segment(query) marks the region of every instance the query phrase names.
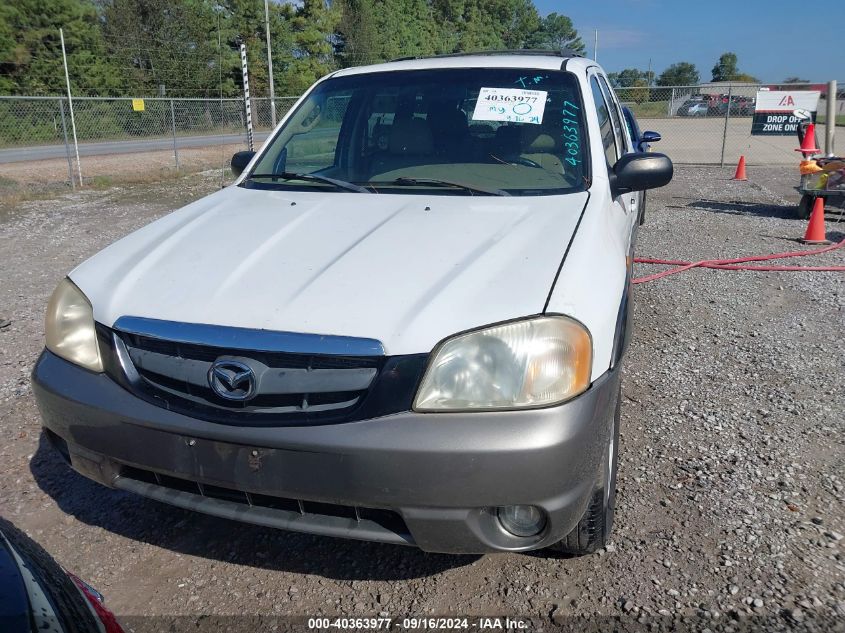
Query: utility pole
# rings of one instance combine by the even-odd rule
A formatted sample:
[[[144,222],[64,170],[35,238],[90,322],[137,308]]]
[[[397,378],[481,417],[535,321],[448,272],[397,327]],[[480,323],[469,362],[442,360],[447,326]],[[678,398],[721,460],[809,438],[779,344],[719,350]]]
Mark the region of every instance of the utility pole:
[[[80,186],[83,185],[79,155],[76,129],[75,124],[73,105],[71,91],[65,45],[63,34],[63,29],[59,28],[63,58],[64,70],[65,74],[72,131],[74,143],[77,166],[78,176]]]
[[[598,36],[598,29],[595,29],[594,47],[594,51],[593,60],[597,61]]]
[[[268,0],[264,0],[265,18],[265,25],[268,69],[270,94],[271,114],[271,119],[272,127],[275,128],[277,122],[276,115],[273,69],[272,63],[271,42],[269,23],[269,11]]]

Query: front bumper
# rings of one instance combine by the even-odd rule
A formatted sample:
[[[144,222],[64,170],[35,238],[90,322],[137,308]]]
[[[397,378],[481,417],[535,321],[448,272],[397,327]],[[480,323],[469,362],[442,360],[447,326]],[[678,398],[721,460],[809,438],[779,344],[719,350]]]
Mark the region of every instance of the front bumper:
[[[426,551],[476,553],[499,550],[519,551],[549,546],[570,532],[586,508],[595,485],[603,478],[605,450],[611,436],[620,376],[618,367],[599,378],[585,393],[559,407],[522,411],[426,414],[407,412],[354,422],[317,426],[247,427],[211,423],[169,411],[137,398],[105,375],[88,372],[44,350],[33,371],[33,387],[47,433],[77,471],[109,487],[124,489],[179,506],[246,522],[318,534],[415,545]],[[517,538],[501,528],[496,517],[497,506],[532,503],[548,513],[546,529],[537,537]],[[384,510],[402,517],[398,522],[384,520]]]

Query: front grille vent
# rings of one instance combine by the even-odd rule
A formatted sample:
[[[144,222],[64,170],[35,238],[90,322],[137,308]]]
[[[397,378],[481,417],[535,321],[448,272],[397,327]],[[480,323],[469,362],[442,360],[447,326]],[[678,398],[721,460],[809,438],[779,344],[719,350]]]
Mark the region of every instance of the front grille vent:
[[[346,416],[362,402],[381,369],[384,357],[378,356],[359,357],[260,351],[248,351],[182,343],[116,331],[114,340],[117,351],[132,366],[124,369],[137,375],[127,376],[132,384],[156,403],[178,412],[215,421],[228,422],[234,414],[241,421],[271,418],[277,421],[292,418],[317,421],[323,418]],[[209,382],[209,371],[213,363],[221,359],[233,360],[247,364],[256,376],[256,394],[244,401],[225,399],[213,391]]]

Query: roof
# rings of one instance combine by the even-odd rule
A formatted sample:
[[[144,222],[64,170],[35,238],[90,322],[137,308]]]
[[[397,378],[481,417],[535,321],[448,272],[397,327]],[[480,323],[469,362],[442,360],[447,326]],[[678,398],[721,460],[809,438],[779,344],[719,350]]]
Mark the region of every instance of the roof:
[[[391,61],[403,61],[415,59],[425,59],[476,56],[526,55],[533,56],[550,56],[564,58],[583,57],[583,55],[574,50],[565,48],[559,50],[537,49],[515,49],[493,50],[467,52],[469,51],[444,54],[417,56],[408,56],[390,60]]]
[[[347,68],[336,72],[331,76],[338,77],[367,73],[446,68],[527,68],[545,70],[561,70],[564,66],[571,70],[578,70],[596,63],[581,57],[569,57],[566,52],[559,53],[552,51],[496,51],[494,52],[466,53],[418,58],[406,58],[379,64]]]

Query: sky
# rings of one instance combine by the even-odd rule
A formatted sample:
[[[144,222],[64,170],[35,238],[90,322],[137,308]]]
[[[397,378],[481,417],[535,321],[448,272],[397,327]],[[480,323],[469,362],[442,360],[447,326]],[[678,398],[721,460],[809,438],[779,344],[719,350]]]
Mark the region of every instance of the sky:
[[[588,2],[564,2],[560,0],[533,0],[542,15],[555,12],[569,16],[585,42],[589,58],[593,56],[594,30],[599,30],[598,61],[608,73],[628,68],[647,69],[651,57],[653,70],[658,74],[672,63],[686,61],[696,64],[703,82],[711,80],[711,71],[721,54],[729,51],[738,54],[739,70],[757,77],[765,83],[776,83],[794,75],[819,84],[834,79],[845,84],[845,19],[840,8],[834,8],[842,0],[830,0],[825,10],[825,3],[806,4],[792,0],[708,0],[699,2],[686,0],[604,0]],[[829,10],[829,20],[822,17]]]

